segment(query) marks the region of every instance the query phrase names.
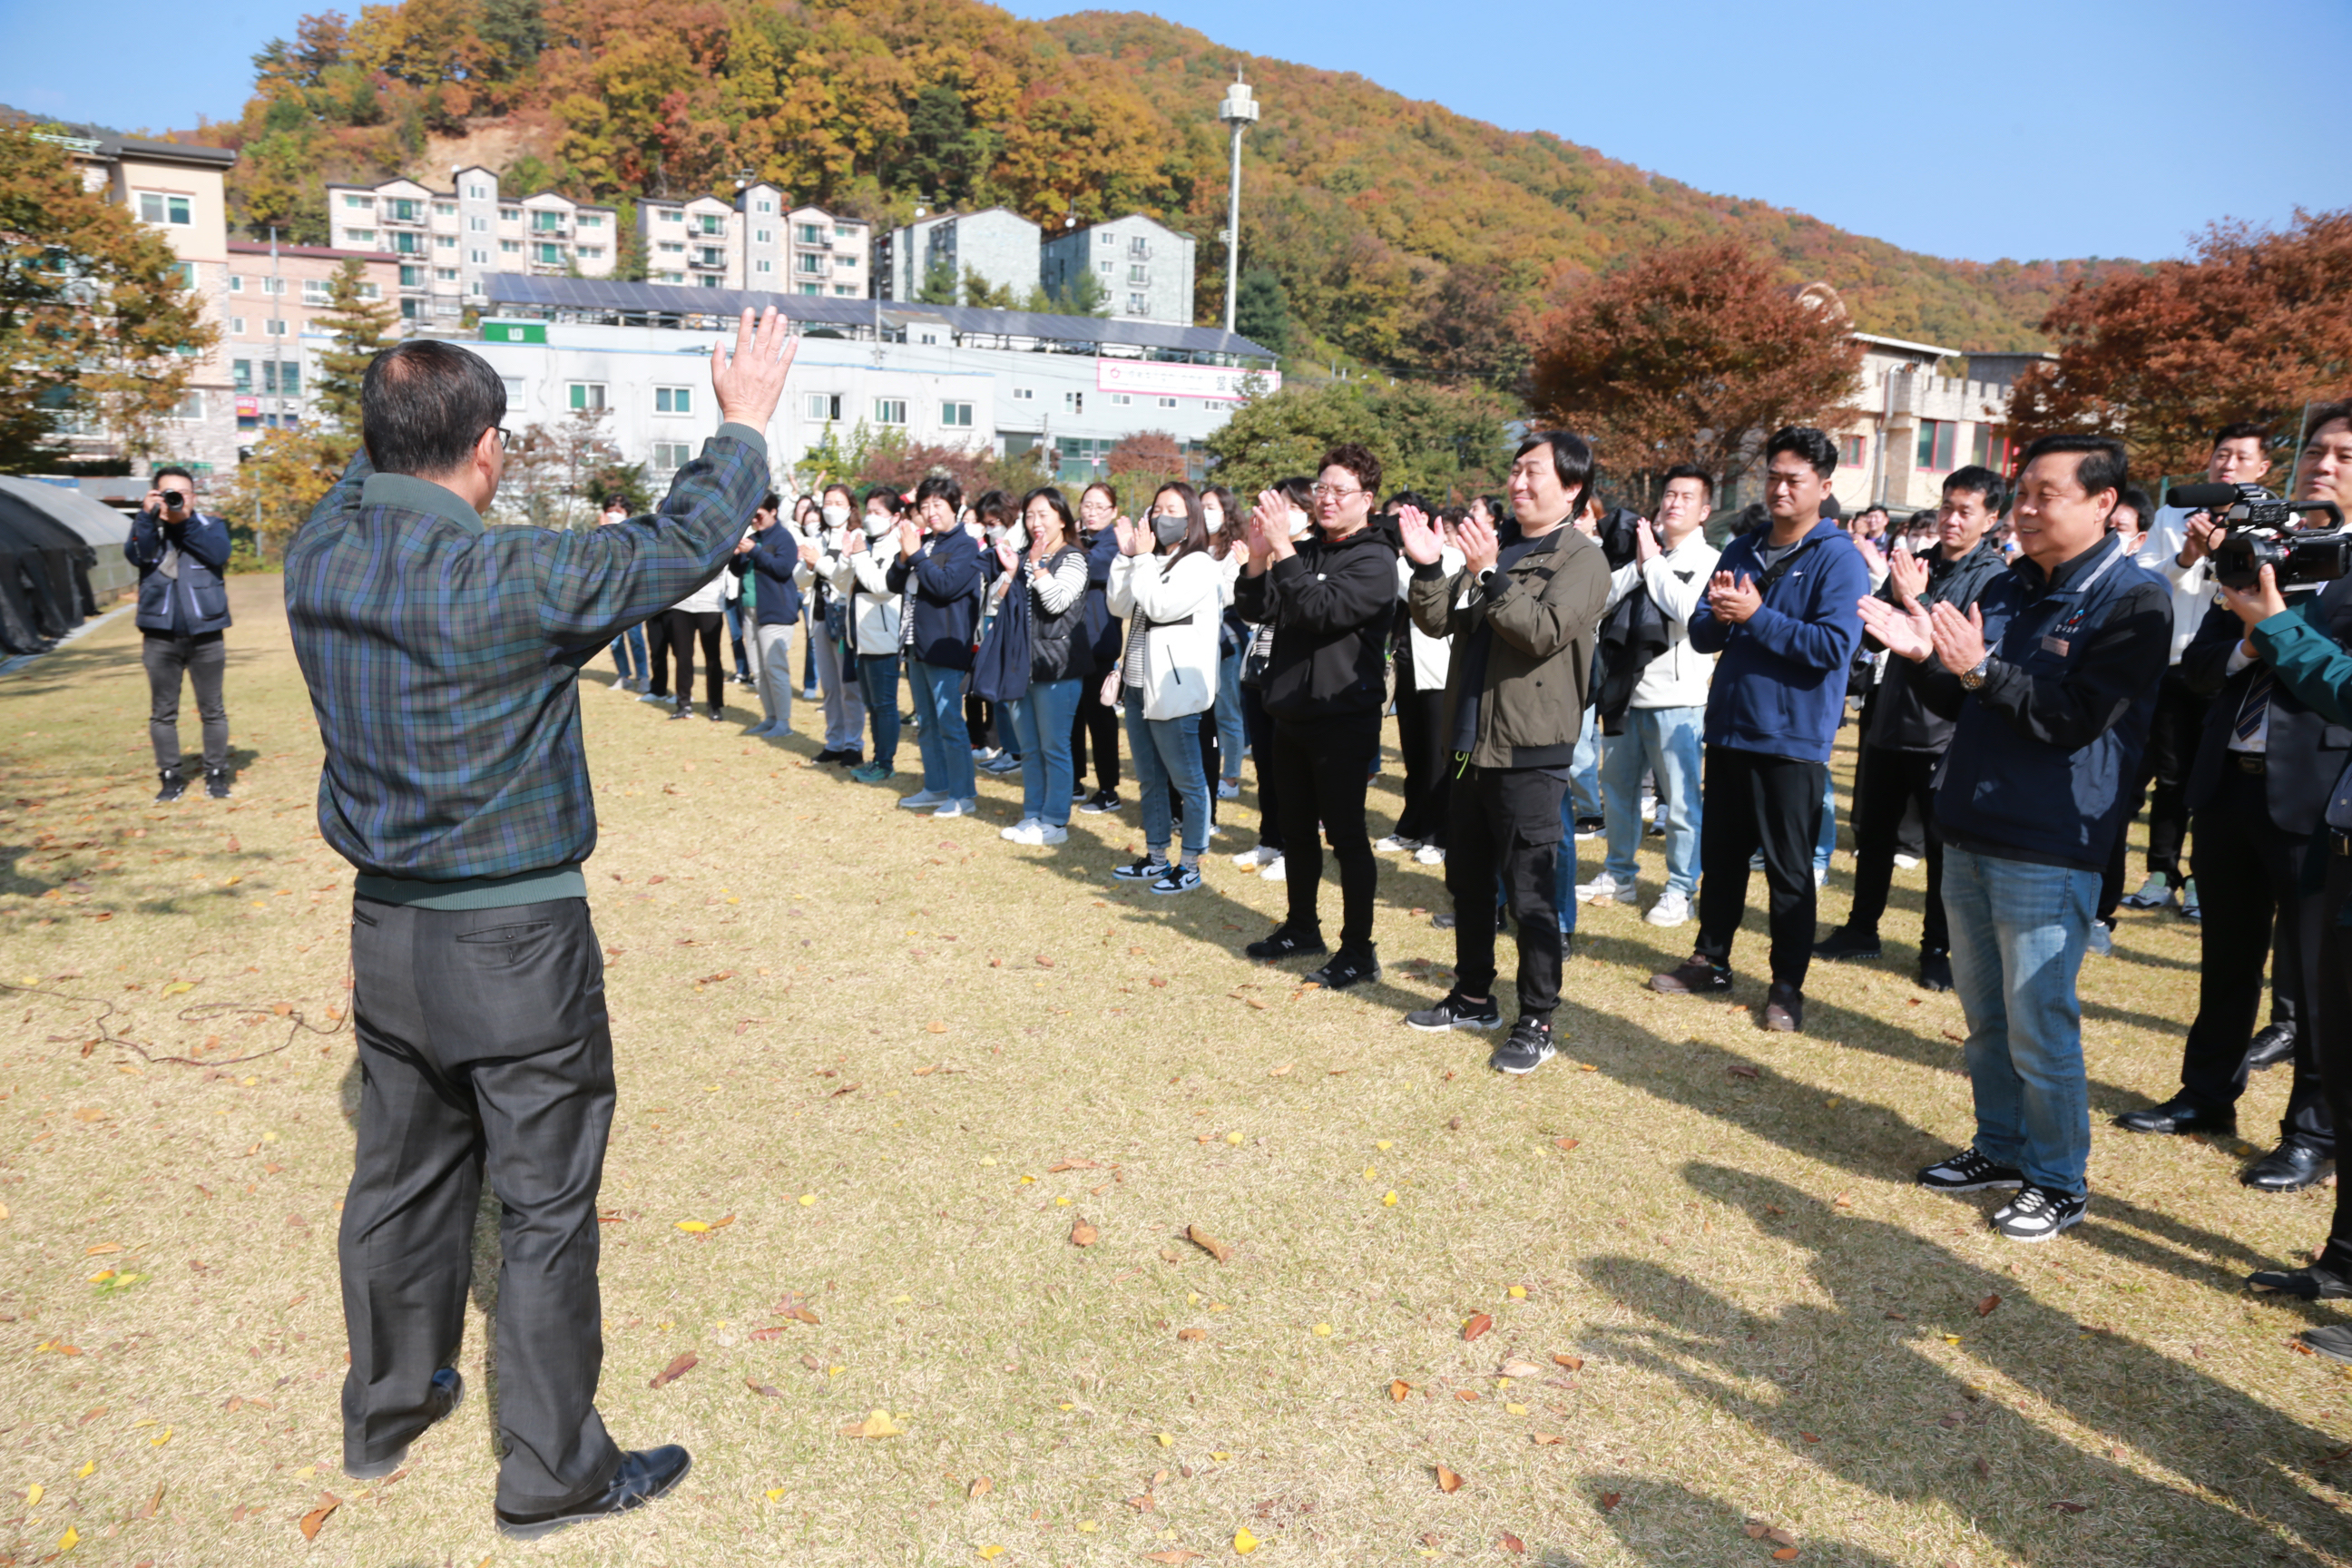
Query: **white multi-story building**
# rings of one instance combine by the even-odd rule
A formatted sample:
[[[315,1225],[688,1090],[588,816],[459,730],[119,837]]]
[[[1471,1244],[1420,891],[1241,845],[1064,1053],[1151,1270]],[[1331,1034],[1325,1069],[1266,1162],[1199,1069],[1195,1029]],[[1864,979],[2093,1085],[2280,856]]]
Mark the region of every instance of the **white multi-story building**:
[[[1080,272],[1092,272],[1111,318],[1190,324],[1193,320],[1195,240],[1139,212],[1056,235],[1041,245],[1041,276],[1047,292],[1069,300]]]
[[[915,301],[934,272],[955,280],[958,302],[967,302],[962,291],[967,273],[992,288],[1009,289],[1015,302],[1023,302],[1040,283],[1040,231],[1038,226],[1004,207],[992,207],[971,213],[948,213],[923,217],[882,237],[876,246],[875,272],[879,299]]]
[[[435,327],[454,326],[465,309],[484,303],[483,278],[507,272],[608,277],[615,268],[620,239],[615,208],[578,203],[550,190],[518,198],[502,195],[497,174],[478,165],[454,169],[451,190],[436,192],[413,180],[397,179],[371,186],[329,184],[327,190],[332,249],[386,254],[397,263],[400,311],[405,320]]]
[[[872,226],[810,205],[793,207],[786,193],[764,181],[748,185],[732,205],[710,195],[685,201],[645,200],[638,205],[638,226],[646,254],[647,281],[660,285],[761,290],[835,298],[861,298],[867,295]]]

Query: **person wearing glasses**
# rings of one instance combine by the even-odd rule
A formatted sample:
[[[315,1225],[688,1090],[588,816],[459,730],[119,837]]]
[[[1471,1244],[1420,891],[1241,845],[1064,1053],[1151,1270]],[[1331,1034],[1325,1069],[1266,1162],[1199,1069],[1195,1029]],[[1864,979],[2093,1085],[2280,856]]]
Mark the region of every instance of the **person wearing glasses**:
[[[1338,952],[1306,978],[1336,991],[1379,977],[1381,971],[1371,933],[1378,867],[1366,823],[1366,795],[1387,697],[1385,643],[1394,615],[1397,550],[1387,532],[1369,527],[1383,467],[1362,446],[1347,442],[1326,452],[1311,491],[1316,535],[1294,543],[1286,499],[1276,490],[1261,493],[1247,529],[1248,556],[1235,584],[1234,602],[1244,619],[1274,627],[1263,700],[1274,724],[1269,765],[1282,815],[1287,899],[1285,919],[1269,936],[1244,949],[1252,958],[1270,960],[1325,953],[1318,905],[1325,837],[1339,865],[1343,919]]]

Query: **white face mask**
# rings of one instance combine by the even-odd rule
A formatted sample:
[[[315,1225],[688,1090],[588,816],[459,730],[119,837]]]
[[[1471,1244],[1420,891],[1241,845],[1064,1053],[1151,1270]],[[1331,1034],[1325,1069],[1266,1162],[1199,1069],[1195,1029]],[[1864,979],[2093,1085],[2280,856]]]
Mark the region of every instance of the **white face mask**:
[[[869,537],[877,538],[890,531],[894,525],[894,521],[887,512],[869,511],[864,519],[864,528]]]
[[[850,517],[850,508],[836,504],[827,506],[823,509],[823,517],[828,526],[838,528],[845,524]]]
[[[1212,509],[1204,509],[1204,521],[1207,532],[1213,537],[1223,531],[1224,521],[1222,511]]]
[[[1002,543],[1016,553],[1026,551],[1032,542],[1024,521],[1016,520],[1003,530]]]
[[[1312,518],[1307,513],[1294,510],[1291,515],[1290,536],[1294,541],[1307,537],[1313,529]]]

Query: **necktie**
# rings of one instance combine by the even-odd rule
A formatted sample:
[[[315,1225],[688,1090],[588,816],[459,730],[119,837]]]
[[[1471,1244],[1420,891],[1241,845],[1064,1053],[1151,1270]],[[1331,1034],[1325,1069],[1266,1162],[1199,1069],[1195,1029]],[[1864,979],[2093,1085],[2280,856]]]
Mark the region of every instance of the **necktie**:
[[[2240,742],[2251,744],[2263,731],[2274,682],[2272,671],[2265,668],[2261,669],[2246,694],[2234,726],[2234,736]]]

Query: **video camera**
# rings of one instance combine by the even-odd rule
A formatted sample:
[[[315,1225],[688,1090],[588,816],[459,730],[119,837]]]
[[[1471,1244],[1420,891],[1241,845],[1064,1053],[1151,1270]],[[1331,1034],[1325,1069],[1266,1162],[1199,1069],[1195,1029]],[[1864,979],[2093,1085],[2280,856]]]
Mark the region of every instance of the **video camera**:
[[[2352,530],[2347,530],[2340,508],[2333,501],[2287,501],[2270,499],[2258,486],[2212,483],[2174,488],[2167,498],[2169,504],[2210,512],[2227,532],[2212,551],[2216,581],[2239,591],[2256,584],[2262,566],[2271,565],[2278,586],[2333,581],[2352,573]],[[2329,523],[2325,528],[2302,527],[2297,514],[2324,512]]]

